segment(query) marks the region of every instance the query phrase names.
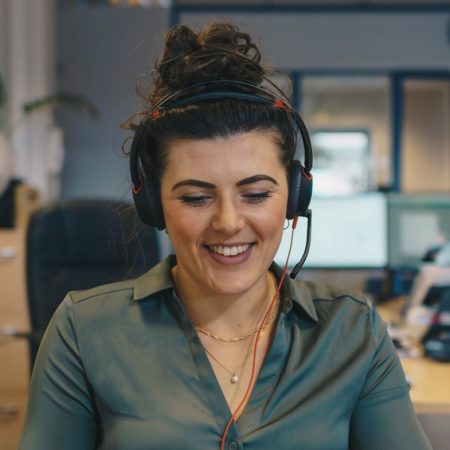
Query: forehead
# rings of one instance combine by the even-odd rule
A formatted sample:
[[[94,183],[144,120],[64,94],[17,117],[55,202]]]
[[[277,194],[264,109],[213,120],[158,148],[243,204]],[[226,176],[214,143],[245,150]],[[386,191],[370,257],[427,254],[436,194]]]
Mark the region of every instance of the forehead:
[[[284,170],[280,156],[281,149],[274,134],[269,132],[253,131],[225,137],[219,137],[208,139],[186,139],[174,140],[169,144],[166,170],[164,176],[169,178],[222,177],[239,178],[254,173],[275,173],[280,170]]]

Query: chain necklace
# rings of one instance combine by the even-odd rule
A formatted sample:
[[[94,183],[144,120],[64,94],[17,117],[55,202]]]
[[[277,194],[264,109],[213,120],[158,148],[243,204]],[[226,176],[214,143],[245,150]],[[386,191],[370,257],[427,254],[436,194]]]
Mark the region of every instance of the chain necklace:
[[[221,342],[228,343],[233,343],[241,341],[247,339],[257,333],[260,328],[259,326],[249,332],[243,335],[235,337],[225,337],[216,335],[209,332],[205,330],[199,328],[195,328],[196,331],[216,340]],[[278,313],[279,297],[278,295],[276,303],[269,317],[265,323],[261,328],[262,331],[269,326],[273,321]]]
[[[232,371],[219,360],[211,351],[207,349],[205,345],[203,345],[203,347],[206,353],[222,367],[227,373],[231,375],[230,382],[233,384],[237,384],[240,380],[240,376],[242,375],[243,371],[251,352],[251,345],[252,341],[250,341],[247,347],[247,349],[245,357],[241,365],[240,370],[240,374],[239,376],[236,370]]]
[[[233,384],[237,384],[240,380],[240,379],[236,371],[232,371],[228,368],[216,357],[204,346],[204,350],[228,373],[231,375],[230,382]],[[241,370],[242,372],[243,366],[244,366],[247,359],[247,357],[246,357],[242,365]]]
[[[256,334],[260,330],[262,331],[270,325],[274,320],[278,313],[280,298],[278,293],[276,302],[268,318],[263,326],[258,326],[247,334],[241,336],[229,338],[215,335],[205,330],[199,328],[195,328],[196,331],[216,340],[225,343],[232,343],[244,340]],[[240,378],[235,369],[234,372],[227,367],[209,350],[203,344],[203,347],[207,354],[215,361],[231,376],[230,381],[233,385],[239,383]],[[246,355],[242,364],[240,372],[242,372],[250,354],[251,341],[248,346]],[[274,282],[276,291],[277,291],[277,283],[275,277],[271,274]]]

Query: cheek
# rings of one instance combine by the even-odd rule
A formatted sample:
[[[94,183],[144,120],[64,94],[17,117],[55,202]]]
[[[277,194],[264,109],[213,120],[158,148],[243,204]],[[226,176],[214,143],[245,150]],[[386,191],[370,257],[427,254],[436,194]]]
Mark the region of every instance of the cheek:
[[[185,245],[196,241],[198,236],[199,236],[204,228],[204,224],[202,219],[202,215],[197,213],[191,209],[186,210],[182,207],[178,207],[174,208],[169,208],[165,210],[165,218],[168,234],[174,247]]]
[[[266,235],[271,235],[274,239],[280,237],[280,240],[282,234],[285,223],[286,213],[286,203],[281,201],[267,209],[261,214],[257,220],[260,228]]]

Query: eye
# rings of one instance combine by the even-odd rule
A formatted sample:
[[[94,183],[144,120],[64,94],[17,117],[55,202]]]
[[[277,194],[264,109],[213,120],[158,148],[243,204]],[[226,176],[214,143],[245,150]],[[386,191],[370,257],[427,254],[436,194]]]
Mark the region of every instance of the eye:
[[[207,196],[197,196],[183,195],[178,198],[181,202],[189,205],[195,207],[204,206],[209,199],[209,197]]]
[[[260,203],[271,197],[272,195],[270,191],[262,191],[264,192],[260,192],[250,193],[244,194],[244,197],[248,202],[253,203]]]

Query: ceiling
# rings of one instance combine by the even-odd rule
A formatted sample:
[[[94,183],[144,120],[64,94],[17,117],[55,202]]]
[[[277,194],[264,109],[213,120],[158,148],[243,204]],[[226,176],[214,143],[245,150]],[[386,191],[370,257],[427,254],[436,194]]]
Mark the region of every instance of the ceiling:
[[[209,6],[219,6],[223,7],[230,6],[256,6],[260,7],[285,6],[324,7],[407,7],[427,7],[450,6],[450,0],[56,0],[60,6],[79,5],[139,6],[148,7],[163,7],[188,5]]]
[[[450,5],[450,0],[313,0],[233,0],[173,0],[171,4],[181,5],[185,4],[210,5],[257,5],[261,6],[284,5],[300,5],[317,6],[321,5],[326,6],[337,5],[335,6],[346,5],[360,6],[379,5],[387,6],[408,5],[426,6],[435,5]]]

